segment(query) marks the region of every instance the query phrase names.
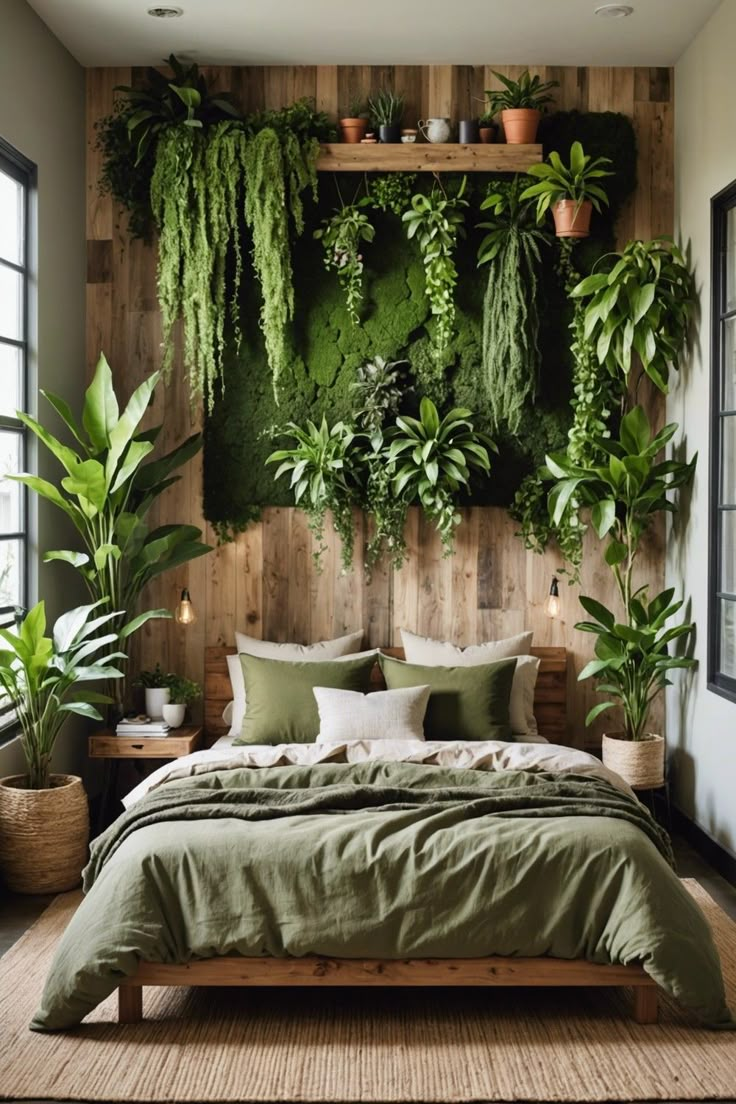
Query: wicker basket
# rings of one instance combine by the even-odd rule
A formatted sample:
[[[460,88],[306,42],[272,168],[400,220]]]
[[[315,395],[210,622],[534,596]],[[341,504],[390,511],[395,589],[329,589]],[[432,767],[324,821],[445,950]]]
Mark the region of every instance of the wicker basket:
[[[602,736],[602,748],[604,765],[619,774],[634,789],[651,789],[664,785],[664,765],[665,741],[662,736],[648,733],[643,740],[635,741],[626,739],[623,732],[610,733]]]
[[[17,775],[0,779],[0,870],[9,889],[20,893],[39,894],[63,892],[78,887],[88,857],[89,819],[87,797],[80,777],[65,775],[51,775],[51,788],[40,790],[28,790],[26,775]]]

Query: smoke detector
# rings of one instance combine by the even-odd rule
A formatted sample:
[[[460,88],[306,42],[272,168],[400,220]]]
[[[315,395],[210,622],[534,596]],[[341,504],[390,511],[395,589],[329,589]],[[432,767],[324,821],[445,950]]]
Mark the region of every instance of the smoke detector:
[[[167,6],[163,6],[161,7],[152,7],[147,10],[147,14],[152,17],[162,19],[177,18],[183,16],[183,9],[179,7]]]
[[[627,17],[633,13],[634,9],[631,5],[611,3],[606,3],[595,8],[595,15],[608,19],[615,19]]]

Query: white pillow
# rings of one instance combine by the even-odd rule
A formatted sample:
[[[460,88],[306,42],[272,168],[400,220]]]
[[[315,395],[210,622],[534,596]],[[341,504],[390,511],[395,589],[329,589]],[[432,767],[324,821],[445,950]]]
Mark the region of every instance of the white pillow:
[[[368,694],[331,688],[315,687],[313,691],[319,709],[320,727],[316,743],[333,743],[351,740],[424,740],[424,718],[430,695],[430,686],[424,685],[414,687],[375,692]]]
[[[533,709],[535,689],[540,662],[538,658],[525,654],[531,645],[533,632],[526,632],[510,638],[473,645],[463,649],[448,642],[418,636],[402,629],[401,634],[407,662],[430,666],[472,666],[481,665],[505,658],[518,657],[513,679],[509,708],[512,735],[516,737],[538,737],[538,728]]]
[[[223,722],[230,725],[228,736],[240,735],[246,710],[246,693],[240,654],[226,656],[233,695],[233,701],[226,706],[223,715]],[[315,662],[364,658],[377,654],[377,648],[361,652],[328,656],[321,652],[313,655],[307,651],[307,654],[288,655],[281,652],[276,656],[266,657],[295,662],[304,661]],[[236,634],[240,641],[253,639],[240,634]],[[359,644],[362,634],[351,634],[352,640],[357,635]],[[288,648],[290,645],[271,645],[280,648]],[[243,654],[254,654],[246,647]],[[306,650],[305,646],[293,645],[294,648],[302,648]],[[266,644],[270,642],[257,641],[261,644]],[[335,641],[323,643],[338,643]],[[315,650],[320,645],[314,645]]]
[[[362,629],[338,638],[322,641],[309,645],[265,641],[239,632],[235,633],[237,652],[253,656],[288,661],[301,660],[311,662],[334,659],[356,652],[361,646],[364,634]]]

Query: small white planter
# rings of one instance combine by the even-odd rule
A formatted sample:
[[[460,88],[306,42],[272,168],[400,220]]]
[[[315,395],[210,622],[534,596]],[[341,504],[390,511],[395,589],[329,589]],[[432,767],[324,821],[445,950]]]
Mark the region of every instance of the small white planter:
[[[163,707],[168,704],[170,699],[170,688],[146,688],[145,693],[146,712],[152,720],[163,720]]]
[[[163,719],[173,728],[178,728],[183,724],[186,710],[186,705],[178,703],[174,704],[163,704]]]

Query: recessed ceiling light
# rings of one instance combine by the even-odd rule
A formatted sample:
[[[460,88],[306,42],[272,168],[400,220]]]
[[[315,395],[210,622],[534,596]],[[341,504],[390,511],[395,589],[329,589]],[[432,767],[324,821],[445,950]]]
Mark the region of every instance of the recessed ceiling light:
[[[167,7],[155,7],[148,9],[147,14],[153,17],[162,19],[175,18],[179,17],[183,15],[183,9],[179,7],[165,6]]]
[[[606,3],[595,8],[595,13],[598,17],[611,19],[622,18],[629,16],[633,13],[634,9],[631,5],[610,3]]]

